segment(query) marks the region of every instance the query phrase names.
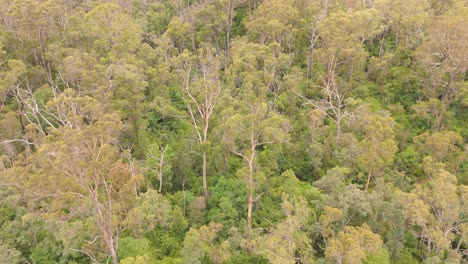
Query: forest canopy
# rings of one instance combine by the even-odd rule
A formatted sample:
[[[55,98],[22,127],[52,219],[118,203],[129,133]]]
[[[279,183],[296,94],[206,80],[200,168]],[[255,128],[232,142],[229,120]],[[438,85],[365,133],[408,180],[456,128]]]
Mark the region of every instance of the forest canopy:
[[[468,195],[467,124],[468,6],[466,0],[13,0],[0,0],[0,263],[227,264],[334,264],[362,264],[464,263],[468,262]]]

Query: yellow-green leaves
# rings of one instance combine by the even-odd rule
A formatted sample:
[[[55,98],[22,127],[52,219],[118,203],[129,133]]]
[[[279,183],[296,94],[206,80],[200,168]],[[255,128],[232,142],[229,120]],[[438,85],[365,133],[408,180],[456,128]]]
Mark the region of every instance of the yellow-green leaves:
[[[448,124],[453,114],[450,108],[455,102],[462,100],[466,104],[466,99],[463,95],[466,90],[466,84],[465,75],[468,64],[468,47],[466,43],[466,39],[468,35],[468,24],[465,16],[454,14],[450,16],[441,16],[436,18],[428,29],[428,36],[426,41],[417,49],[416,54],[418,59],[428,76],[424,81],[425,85],[423,92],[424,98],[413,106],[413,110],[431,123],[435,131],[439,131],[448,128]]]
[[[33,45],[32,49],[38,53],[34,56],[38,56],[46,50],[46,45],[51,35],[57,34],[60,29],[60,26],[69,18],[64,18],[62,12],[64,5],[62,0],[49,0],[45,1],[23,0],[13,0],[8,14],[15,23],[14,29],[21,41],[25,41],[29,42]]]
[[[223,228],[222,224],[210,222],[209,225],[202,225],[199,229],[191,228],[188,232],[184,241],[184,246],[181,252],[184,259],[184,263],[193,264],[200,264],[201,262],[200,258],[207,255],[213,263],[220,264],[228,260],[231,256],[229,251],[230,245],[229,241],[225,240],[223,241],[219,239],[219,233]]]
[[[441,97],[446,100],[452,101],[460,98],[460,82],[463,82],[463,76],[468,64],[468,47],[466,43],[466,38],[468,35],[468,24],[466,17],[458,16],[444,16],[436,18],[428,30],[428,39],[417,49],[417,57],[429,75],[429,81],[427,87],[424,92],[427,97],[432,98]]]
[[[256,105],[245,106],[245,114],[234,114],[228,119],[222,127],[223,132],[222,139],[225,145],[234,152],[241,153],[247,155],[251,155],[251,151],[255,149],[256,146],[285,142],[289,139],[289,126],[287,121],[284,117],[272,112],[268,113],[267,105],[264,103],[259,103]]]
[[[334,237],[336,234],[336,229],[335,227],[337,223],[341,223],[344,217],[343,213],[340,209],[328,206],[324,206],[324,211],[322,214],[319,218],[319,223],[321,228],[320,232],[324,239],[331,238],[329,237]]]
[[[141,237],[147,232],[153,230],[158,225],[159,225],[168,230],[175,227],[180,229],[186,228],[187,223],[180,212],[175,212],[181,209],[178,208],[172,208],[168,200],[161,194],[160,194],[155,190],[149,190],[140,196],[137,201],[137,206],[135,207],[129,212],[126,220],[134,235]],[[181,219],[175,219],[177,218],[183,218]]]
[[[261,44],[266,44],[274,42],[280,43],[287,47],[290,46],[294,39],[294,27],[298,20],[298,10],[293,5],[293,1],[287,0],[271,0],[263,3],[253,12],[249,20],[247,21],[246,25],[249,34]]]
[[[166,33],[165,33],[179,50],[179,54],[180,53],[186,48],[186,43],[190,41],[189,37],[188,36],[191,29],[191,25],[188,22],[184,21],[179,17],[174,17],[170,22],[167,29]]]
[[[340,232],[337,237],[329,241],[325,254],[328,259],[345,264],[357,264],[362,263],[366,256],[370,256],[378,253],[382,248],[383,243],[379,235],[373,233],[365,223],[363,226],[357,227],[353,227],[349,226],[344,229],[344,231]]]
[[[465,159],[465,155],[463,151],[463,139],[458,133],[451,131],[443,131],[441,132],[436,132],[432,134],[426,132],[420,135],[413,138],[416,147],[419,153],[424,156],[428,155],[434,158],[434,162],[441,162],[446,163],[448,171],[456,171],[460,163]]]
[[[96,51],[102,54],[112,50],[118,54],[125,52],[134,52],[140,44],[142,30],[139,25],[134,22],[130,18],[118,4],[106,3],[97,6],[83,17],[85,22],[82,26],[82,33],[93,41],[92,48]]]
[[[466,195],[466,186],[457,186],[457,181],[455,176],[444,170],[439,170],[430,175],[429,179],[425,184],[417,185],[415,189],[410,193],[399,193],[399,198],[403,206],[408,217],[409,222],[414,226],[413,230],[416,236],[420,238],[421,242],[427,245],[428,255],[433,252],[437,255],[442,254],[442,249],[455,255],[460,254],[462,249],[459,247],[466,242],[466,216],[468,212],[465,201]],[[452,242],[457,241],[457,243]]]
[[[420,43],[423,38],[423,30],[429,19],[429,14],[425,11],[429,9],[429,1],[425,0],[380,0],[376,2],[376,7],[382,10],[389,24],[392,28],[396,35],[396,42],[401,41],[403,45],[406,45],[407,47],[414,46]]]
[[[349,80],[353,74],[361,71],[364,62],[367,56],[362,44],[366,41],[381,33],[384,30],[382,13],[375,9],[366,9],[366,10],[351,12],[343,12],[339,11],[331,14],[321,23],[318,29],[322,43],[321,47],[317,51],[319,61],[323,68],[340,74],[344,76]]]
[[[359,144],[360,153],[357,157],[357,163],[368,175],[367,181],[365,189],[367,190],[369,186],[370,180],[373,176],[381,174],[383,169],[387,166],[392,165],[394,156],[398,149],[397,141],[395,141],[393,128],[395,123],[392,117],[379,115],[369,115],[364,117],[362,121],[363,131],[366,137]]]
[[[47,104],[48,114],[54,117],[56,128],[49,128],[49,133],[36,151],[27,158],[28,163],[16,169],[17,177],[9,179],[13,184],[17,184],[28,189],[27,197],[31,199],[42,199],[49,196],[47,210],[42,210],[58,217],[68,219],[76,215],[85,218],[92,219],[89,232],[94,236],[98,236],[105,249],[96,249],[112,257],[113,261],[117,262],[116,252],[120,230],[126,225],[125,220],[128,210],[132,207],[142,179],[140,174],[135,173],[139,170],[131,167],[130,160],[124,161],[120,153],[121,147],[118,140],[122,130],[121,120],[118,114],[107,112],[105,107],[90,97],[76,97],[76,93],[71,90],[66,90]]]
[[[0,52],[0,95],[2,102],[0,102],[2,105],[6,94],[12,91],[14,87],[13,86],[19,82],[21,77],[26,73],[26,66],[22,61],[18,60],[9,60],[3,57]],[[1,53],[1,48],[0,51]]]
[[[259,237],[249,244],[253,246],[256,253],[266,256],[270,263],[277,264],[292,264],[297,263],[298,259],[302,263],[309,263],[312,257],[311,252],[312,251],[310,239],[304,229],[307,223],[308,218],[310,214],[310,208],[307,207],[307,203],[303,198],[289,199],[287,195],[283,195],[283,201],[281,206],[285,219],[275,226],[269,229],[265,235]]]

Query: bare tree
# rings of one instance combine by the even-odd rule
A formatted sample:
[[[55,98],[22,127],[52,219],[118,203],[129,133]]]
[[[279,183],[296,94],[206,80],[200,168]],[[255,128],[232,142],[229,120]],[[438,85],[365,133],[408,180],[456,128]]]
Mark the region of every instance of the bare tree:
[[[342,89],[336,80],[337,76],[333,71],[330,71],[327,77],[320,76],[322,83],[322,91],[324,95],[324,98],[320,98],[310,99],[297,92],[296,93],[299,97],[305,100],[307,104],[311,105],[325,114],[329,119],[335,123],[336,127],[336,143],[338,143],[342,132],[342,125],[348,125],[350,121],[354,119],[357,112],[361,106],[355,107],[350,107],[350,99],[348,96],[350,90]]]
[[[159,182],[158,193],[162,194],[163,178],[165,172],[169,170],[170,166],[167,166],[165,158],[166,158],[166,153],[168,149],[168,145],[163,145],[159,144],[158,147],[158,151],[155,153],[154,151],[150,151],[148,155],[149,155],[150,160],[154,161],[156,162],[155,167],[157,168],[150,168],[150,170],[156,172]]]

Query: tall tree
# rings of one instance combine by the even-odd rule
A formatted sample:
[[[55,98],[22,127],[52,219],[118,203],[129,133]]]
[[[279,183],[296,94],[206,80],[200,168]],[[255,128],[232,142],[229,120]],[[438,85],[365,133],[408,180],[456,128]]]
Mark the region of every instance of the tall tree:
[[[256,98],[252,91],[246,93],[251,98],[246,98],[244,102],[235,109],[228,109],[223,113],[228,117],[221,129],[223,143],[230,151],[244,160],[247,164],[246,181],[248,189],[247,210],[247,230],[248,234],[252,228],[252,213],[253,205],[256,200],[254,197],[255,193],[255,178],[257,170],[258,149],[263,146],[271,144],[275,144],[288,141],[289,139],[288,133],[289,129],[288,123],[286,119],[274,112],[269,110],[267,104],[260,99],[262,98]]]
[[[306,27],[308,31],[307,37],[308,35],[309,44],[307,56],[307,64],[306,79],[311,80],[314,76],[314,55],[318,40],[320,39],[320,34],[318,30],[322,22],[323,22],[327,15],[330,2],[329,0],[324,1],[313,1],[301,9],[306,22]]]
[[[255,9],[247,21],[246,26],[249,35],[257,42],[261,44],[269,44],[273,42],[277,42],[288,51],[292,49],[294,41],[294,28],[299,19],[299,11],[293,6],[293,1],[287,0],[273,0],[271,1],[262,2],[257,9]]]
[[[395,122],[392,117],[383,115],[366,115],[362,121],[362,126],[365,137],[359,144],[360,152],[357,158],[357,162],[360,167],[367,172],[367,181],[365,186],[365,190],[368,190],[371,178],[382,173],[383,169],[387,166],[392,165],[394,156],[398,149],[397,143],[395,139],[393,129]]]
[[[316,50],[319,63],[326,72],[334,72],[348,82],[358,73],[362,72],[367,55],[363,46],[364,42],[371,39],[382,32],[384,28],[382,22],[383,18],[381,12],[375,9],[368,9],[352,12],[339,11],[331,13],[322,21],[318,27],[317,32],[320,36],[321,44]]]
[[[210,131],[211,119],[217,106],[218,102],[222,95],[223,83],[220,75],[220,71],[223,65],[223,59],[222,55],[217,54],[214,48],[207,44],[200,49],[196,55],[193,55],[187,50],[178,57],[175,63],[175,68],[178,74],[181,76],[183,92],[183,99],[192,125],[196,133],[197,140],[201,146],[203,188],[206,204],[208,204],[209,195],[207,183],[207,153],[209,146],[208,138]]]
[[[468,66],[468,48],[466,43],[466,39],[468,35],[468,23],[465,18],[459,15],[437,17],[428,31],[428,41],[424,42],[417,50],[417,57],[428,74],[423,92],[426,100],[422,100],[413,106],[414,110],[428,120],[432,125],[434,131],[439,131],[444,129],[450,107],[462,97],[466,70]]]
[[[285,217],[285,219],[275,226],[269,229],[267,234],[261,236],[255,239],[254,248],[255,252],[266,256],[271,264],[284,264],[288,263],[293,264],[298,262],[305,263],[311,260],[311,256],[312,248],[310,243],[310,239],[305,231],[308,218],[310,215],[310,208],[308,208],[307,203],[301,196],[296,199],[289,199],[287,195],[283,193],[283,201],[281,204],[281,208]]]
[[[49,104],[50,109],[61,109],[54,114],[64,123],[56,128],[51,128],[50,132],[36,152],[27,159],[24,167],[17,167],[12,169],[9,181],[16,186],[24,187],[28,186],[26,193],[31,199],[42,199],[50,203],[49,210],[67,219],[80,212],[86,216],[94,218],[98,233],[93,241],[102,239],[113,262],[118,264],[117,253],[119,235],[123,228],[127,210],[132,206],[133,201],[136,197],[134,188],[140,184],[142,179],[141,175],[131,173],[130,164],[124,162],[121,155],[118,139],[122,126],[118,115],[106,113],[105,108],[90,97],[76,98],[70,89]],[[94,254],[85,249],[75,249],[93,258]]]
[[[321,77],[322,84],[321,89],[324,98],[310,99],[297,92],[298,96],[305,100],[306,104],[310,104],[329,118],[336,126],[336,130],[335,143],[338,144],[341,135],[343,126],[346,125],[355,118],[356,114],[360,107],[355,105],[355,101],[349,97],[350,90],[345,88],[349,86],[343,82],[339,83],[338,77],[334,71],[330,71],[327,77]]]
[[[446,170],[452,173],[456,173],[462,163],[465,159],[465,154],[463,151],[463,138],[457,133],[453,131],[442,131],[431,134],[426,132],[413,138],[414,143],[417,150],[422,156],[428,155],[433,158],[435,162],[443,162],[446,166]]]
[[[399,198],[408,217],[409,223],[414,227],[412,231],[425,247],[425,256],[429,256],[434,253],[438,255],[442,254],[443,250],[454,253],[459,260],[464,253],[463,252],[467,242],[466,230],[468,222],[466,218],[467,210],[467,205],[466,200],[468,193],[468,188],[464,185],[457,186],[457,181],[455,176],[444,170],[437,170],[428,173],[430,178],[424,184],[418,184],[414,190],[410,193],[398,192]]]
[[[390,26],[391,31],[394,35],[394,47],[400,46],[410,48],[416,47],[420,44],[424,37],[424,28],[429,21],[430,18],[427,12],[429,8],[429,0],[404,0],[406,1],[398,0],[385,0],[383,1],[376,1],[375,7],[379,10],[382,10],[386,21],[386,24]]]
[[[257,172],[258,150],[266,145],[281,143],[289,140],[289,124],[287,120],[275,111],[275,103],[280,91],[281,80],[278,76],[281,72],[281,63],[285,58],[282,53],[278,51],[278,43],[273,43],[268,46],[249,43],[241,39],[237,44],[237,48],[232,50],[233,62],[227,70],[227,80],[234,100],[232,106],[223,112],[225,122],[220,129],[222,141],[229,151],[242,158],[247,163],[246,181],[248,189],[247,228],[248,234],[252,228],[252,211],[254,202],[255,186],[255,177]]]
[[[229,57],[230,44],[232,36],[232,30],[235,14],[235,9],[245,3],[245,0],[216,0],[209,3],[196,12],[198,30],[197,31],[197,38],[198,42],[209,42],[216,47],[218,51],[223,50],[225,51],[226,57]]]
[[[346,227],[344,231],[340,232],[337,237],[330,241],[325,253],[327,258],[334,260],[338,263],[343,264],[361,263],[369,256],[379,254],[382,249],[382,240],[379,235],[373,233],[367,225],[364,225],[359,227],[354,227],[350,226]],[[387,257],[386,263],[388,263],[388,252]],[[383,261],[378,263],[384,263]]]

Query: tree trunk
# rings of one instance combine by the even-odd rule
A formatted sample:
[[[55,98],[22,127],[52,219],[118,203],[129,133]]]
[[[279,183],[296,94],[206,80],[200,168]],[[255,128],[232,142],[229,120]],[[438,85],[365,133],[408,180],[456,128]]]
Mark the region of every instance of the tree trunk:
[[[253,191],[249,190],[249,206],[247,208],[247,234],[248,232],[250,235],[250,230],[252,230],[252,207],[253,203],[252,192]]]
[[[112,226],[112,209],[107,208],[107,212],[102,210],[101,207],[102,206],[98,199],[98,194],[96,189],[89,188],[90,193],[92,198],[93,204],[97,213],[96,219],[98,226],[102,233],[105,242],[109,251],[111,257],[114,264],[118,264],[117,251],[116,244],[114,240]],[[109,192],[106,194],[109,195]]]
[[[252,190],[249,189],[248,200],[248,204],[247,221],[247,232],[249,235],[252,228],[252,215],[253,199]]]
[[[226,58],[230,57],[229,56],[230,48],[230,41],[231,27],[228,27],[226,34],[226,45],[225,43],[226,47],[225,47],[226,49]]]
[[[19,105],[20,105],[18,113],[18,117],[20,124],[21,130],[21,134],[24,135],[25,135],[26,128],[25,127],[23,119],[24,103],[23,101],[19,101]]]
[[[336,145],[338,145],[340,139],[341,133],[341,117],[339,117],[336,123],[337,126],[336,131]]]
[[[109,250],[110,248],[112,260],[114,264],[118,264],[117,251],[113,240],[111,236],[111,238],[110,245],[111,243]]]
[[[162,193],[162,189],[163,181],[162,176],[163,175],[159,174],[159,184],[158,193],[160,194]]]
[[[434,124],[434,128],[435,132],[441,131],[442,129],[444,119],[444,115],[446,111],[445,102],[442,102],[443,105],[442,106],[440,109],[436,109]]]
[[[165,154],[168,148],[168,144],[164,147],[163,148],[160,144],[159,148],[161,152],[160,154],[159,163],[158,173],[159,179],[159,187],[158,191],[161,195],[162,192],[163,180],[164,169],[163,166],[164,166],[164,162]]]
[[[249,235],[252,228],[252,217],[253,197],[253,160],[250,160],[249,163],[248,183],[248,202],[247,221],[247,232]]]
[[[232,26],[234,9],[234,5],[233,1],[235,0],[230,0],[232,1],[228,1],[228,12],[227,16],[226,35],[226,41],[225,45],[226,53],[226,58],[229,58],[230,46],[231,30]]]
[[[365,190],[367,193],[368,189],[370,183],[370,180],[372,176],[372,174],[370,170],[368,173],[367,183],[366,184]]]
[[[205,203],[206,207],[208,205],[209,195],[207,185],[207,167],[206,152],[203,152],[202,155],[202,171],[203,183],[203,187],[205,199]]]
[[[306,75],[307,80],[312,80],[313,78],[313,55],[315,47],[315,34],[313,34],[312,38],[311,36],[309,51],[307,58],[307,77]]]

